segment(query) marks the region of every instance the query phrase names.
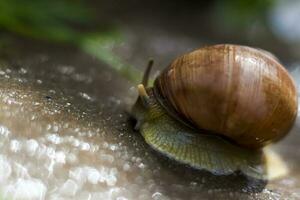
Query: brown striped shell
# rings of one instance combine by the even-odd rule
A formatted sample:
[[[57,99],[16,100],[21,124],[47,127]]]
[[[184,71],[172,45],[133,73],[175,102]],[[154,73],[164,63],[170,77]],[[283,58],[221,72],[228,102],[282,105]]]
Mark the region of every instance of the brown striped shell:
[[[276,58],[264,51],[248,47],[235,45],[216,45],[199,49],[175,59],[168,68],[164,70],[156,80],[154,84],[154,89],[157,99],[166,107],[168,111],[174,113],[180,118],[198,128],[208,130],[208,133],[215,133],[220,134],[230,139],[239,145],[250,148],[260,148],[271,142],[279,139],[288,133],[294,121],[297,114],[297,97],[295,85],[291,77],[282,65],[278,62]]]

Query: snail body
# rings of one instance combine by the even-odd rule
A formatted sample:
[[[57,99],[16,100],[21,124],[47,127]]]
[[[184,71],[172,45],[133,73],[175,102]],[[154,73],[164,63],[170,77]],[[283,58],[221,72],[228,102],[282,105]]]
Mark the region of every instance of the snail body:
[[[137,129],[141,132],[147,143],[160,152],[180,162],[188,164],[196,168],[205,169],[214,173],[228,174],[240,170],[249,176],[256,176],[263,173],[256,166],[263,162],[263,156],[261,148],[268,144],[279,140],[288,133],[294,122],[297,112],[297,97],[295,85],[285,68],[270,54],[264,51],[248,47],[235,45],[213,45],[215,46],[204,47],[175,59],[156,79],[153,86],[145,89],[143,85],[139,85],[140,96],[132,111],[133,115],[138,121]]]

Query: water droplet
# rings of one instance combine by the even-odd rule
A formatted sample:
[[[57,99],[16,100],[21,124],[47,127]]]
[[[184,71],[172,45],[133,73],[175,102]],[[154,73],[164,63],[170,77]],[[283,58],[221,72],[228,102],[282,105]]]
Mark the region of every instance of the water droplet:
[[[153,193],[151,197],[155,200],[157,200],[161,199],[163,195],[159,192],[154,192],[156,193]]]
[[[38,142],[36,140],[32,139],[28,140],[26,142],[26,150],[29,155],[32,156],[34,155],[39,146]]]
[[[22,179],[17,179],[17,181],[5,187],[3,194],[5,199],[10,199],[10,197],[13,197],[13,199],[22,199],[26,200],[33,199],[44,199],[47,189],[46,187],[40,180],[36,179],[30,179],[26,180],[21,178]]]
[[[15,153],[19,151],[20,151],[21,147],[21,145],[19,141],[17,140],[11,140],[10,145],[10,150]]]
[[[129,163],[125,163],[123,166],[123,170],[125,171],[129,171],[131,167],[130,167]]]
[[[67,196],[74,197],[77,192],[79,188],[75,181],[74,181],[70,179],[68,179],[62,186],[59,191],[62,195]]]
[[[11,166],[7,159],[4,156],[0,155],[0,183],[4,183],[8,178],[9,177],[10,177],[12,171]]]

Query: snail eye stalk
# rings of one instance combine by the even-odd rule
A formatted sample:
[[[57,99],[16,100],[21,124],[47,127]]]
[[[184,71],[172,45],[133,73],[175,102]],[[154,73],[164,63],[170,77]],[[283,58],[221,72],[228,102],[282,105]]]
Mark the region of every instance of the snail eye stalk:
[[[150,59],[148,63],[148,65],[144,73],[142,81],[142,84],[146,87],[148,86],[148,82],[150,73],[154,62],[153,59]]]
[[[139,96],[142,102],[146,109],[147,108],[149,107],[149,103],[150,97],[149,97],[143,84],[140,84],[136,87],[138,87],[138,90]]]
[[[139,96],[142,102],[145,107],[145,108],[149,108],[150,103],[149,105],[150,98],[149,95],[148,95],[146,90],[143,84],[139,84],[138,86],[138,90]]]

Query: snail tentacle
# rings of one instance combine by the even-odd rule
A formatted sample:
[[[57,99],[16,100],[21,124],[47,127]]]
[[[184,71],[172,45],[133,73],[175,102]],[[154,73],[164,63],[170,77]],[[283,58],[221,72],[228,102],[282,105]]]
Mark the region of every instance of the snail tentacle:
[[[138,87],[138,90],[139,96],[145,108],[148,108],[149,106],[149,97],[143,84],[140,84],[136,87]]]
[[[151,70],[154,62],[153,59],[150,59],[148,62],[148,64],[143,76],[142,83],[146,88],[148,86],[148,82]]]

